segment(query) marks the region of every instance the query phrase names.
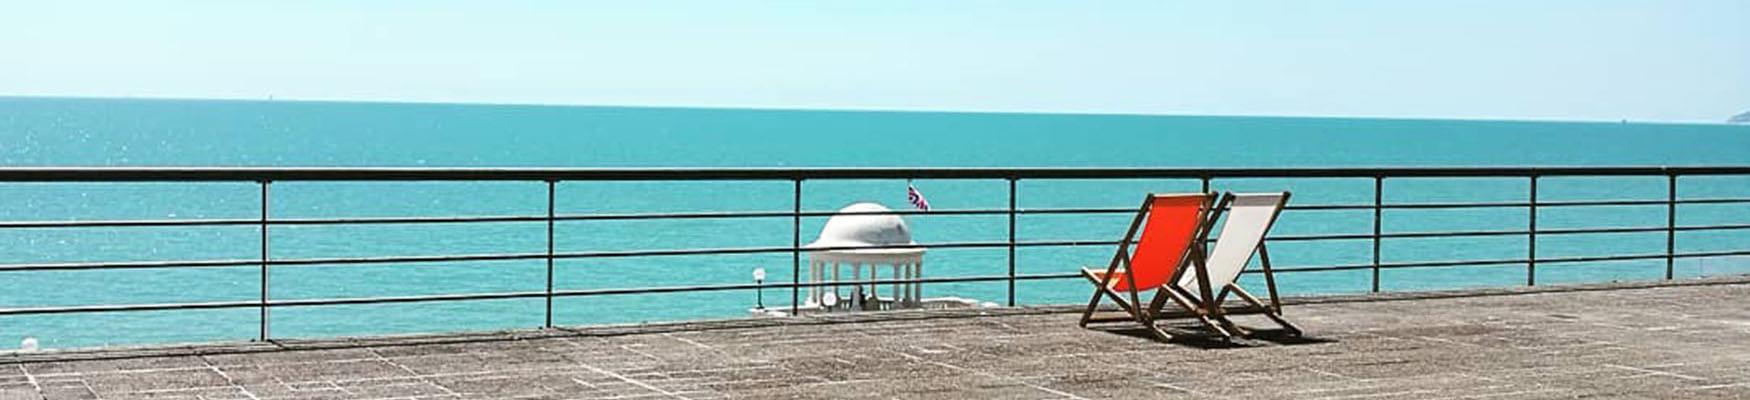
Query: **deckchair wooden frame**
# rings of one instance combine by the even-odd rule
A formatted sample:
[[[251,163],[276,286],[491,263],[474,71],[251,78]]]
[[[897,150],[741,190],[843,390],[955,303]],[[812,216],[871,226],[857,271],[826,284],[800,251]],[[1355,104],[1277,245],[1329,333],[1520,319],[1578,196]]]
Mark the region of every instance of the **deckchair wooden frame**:
[[[1219,217],[1222,208],[1213,204],[1218,196],[1214,193],[1174,194],[1150,194],[1146,196],[1104,273],[1099,275],[1086,268],[1082,269],[1083,276],[1091,282],[1096,288],[1079,323],[1083,327],[1095,322],[1110,322],[1131,320],[1143,326],[1152,336],[1166,341],[1172,337],[1155,324],[1156,318],[1164,304],[1169,299],[1189,310],[1196,310],[1195,304],[1201,303],[1191,299],[1183,290],[1173,290],[1175,282],[1184,274],[1186,264],[1200,269],[1204,263],[1190,261],[1202,257],[1203,248],[1208,236],[1210,223]],[[1200,209],[1196,216],[1196,227],[1172,275],[1160,287],[1154,288],[1155,292],[1146,309],[1137,308],[1142,304],[1138,293],[1150,289],[1131,287],[1127,294],[1120,294],[1110,286],[1122,269],[1127,284],[1134,285],[1137,281],[1131,263],[1131,245],[1140,240],[1137,236],[1151,212],[1156,199],[1165,196],[1203,196]],[[1111,299],[1126,315],[1122,317],[1096,318],[1095,314],[1102,298]],[[1208,327],[1217,331],[1223,331],[1216,321],[1199,313],[1200,320]],[[1198,276],[1207,276],[1207,272],[1200,272]]]
[[[1211,290],[1208,267],[1208,238],[1224,211],[1228,209],[1237,196],[1229,191],[1204,214],[1193,242],[1173,276],[1159,289],[1144,313],[1134,307],[1139,301],[1138,290],[1129,291],[1130,302],[1126,303],[1122,295],[1113,292],[1109,286],[1116,268],[1122,264],[1128,274],[1128,253],[1130,245],[1156,195],[1151,194],[1138,213],[1102,279],[1083,269],[1083,275],[1095,284],[1097,289],[1082,317],[1081,326],[1086,327],[1088,323],[1133,320],[1145,326],[1154,337],[1169,341],[1172,335],[1159,328],[1156,322],[1167,317],[1194,317],[1205,328],[1224,340],[1232,340],[1235,334],[1249,336],[1251,331],[1229,320],[1228,315],[1263,314],[1291,335],[1300,336],[1304,331],[1283,316],[1280,298],[1266,244],[1262,237],[1254,248],[1246,250],[1256,252],[1270,298],[1268,304],[1238,285],[1237,280],[1223,283],[1219,295]],[[1117,303],[1128,316],[1099,318],[1093,317],[1101,297],[1107,297]],[[1284,191],[1261,232],[1266,238],[1293,193]],[[1179,285],[1184,273],[1195,273],[1200,293],[1193,293]],[[1222,305],[1229,294],[1235,295],[1251,306],[1246,308],[1228,309]],[[1183,309],[1184,314],[1168,315],[1161,311],[1168,299]],[[1135,282],[1134,275],[1127,275],[1128,282]]]

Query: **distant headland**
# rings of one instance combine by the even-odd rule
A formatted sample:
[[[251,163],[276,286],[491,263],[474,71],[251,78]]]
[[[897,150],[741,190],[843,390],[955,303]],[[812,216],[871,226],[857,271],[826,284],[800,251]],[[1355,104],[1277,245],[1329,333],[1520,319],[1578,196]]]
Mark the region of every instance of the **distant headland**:
[[[1737,124],[1750,124],[1750,111],[1746,111],[1746,112],[1736,115],[1728,119],[1726,123]]]

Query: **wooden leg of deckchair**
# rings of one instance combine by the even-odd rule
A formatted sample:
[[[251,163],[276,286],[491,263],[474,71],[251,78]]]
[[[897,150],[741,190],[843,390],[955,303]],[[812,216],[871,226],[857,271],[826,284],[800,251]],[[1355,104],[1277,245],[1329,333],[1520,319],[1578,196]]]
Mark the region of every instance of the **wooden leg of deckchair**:
[[[1172,340],[1173,336],[1161,328],[1151,323],[1147,328],[1152,336],[1159,341],[1164,342],[1168,342]]]
[[[1237,287],[1233,284],[1229,283],[1217,294],[1214,301],[1208,306],[1211,312],[1211,317],[1232,332],[1241,336],[1250,336],[1251,334],[1249,330],[1235,323],[1227,317],[1226,310],[1223,305],[1231,289]]]
[[[1133,305],[1123,299],[1123,296],[1117,293],[1107,289],[1102,289],[1100,292],[1104,294],[1121,308],[1125,312],[1131,315],[1133,319],[1139,322],[1144,322],[1145,319],[1143,314]]]
[[[1224,287],[1215,298],[1214,302],[1206,306],[1210,319],[1224,327],[1229,333],[1240,336],[1251,336],[1250,331],[1229,319],[1222,305],[1224,297],[1228,294],[1228,290]],[[1186,297],[1193,297],[1187,293]]]
[[[1093,281],[1098,285],[1094,294],[1090,300],[1088,308],[1084,312],[1080,325],[1085,328],[1087,323],[1093,322],[1092,314],[1097,310],[1099,299],[1103,296],[1109,298],[1135,321],[1146,325],[1150,324],[1152,319],[1145,315],[1134,305],[1124,299],[1122,295],[1111,290],[1102,284],[1104,280],[1099,280],[1091,275],[1084,272],[1084,276]]]
[[[1079,322],[1080,328],[1086,328],[1095,313],[1104,289],[1103,282],[1085,271],[1082,275],[1095,285],[1095,290]]]
[[[1122,309],[1130,314],[1130,319],[1144,327],[1149,333],[1153,337],[1162,342],[1170,341],[1173,336],[1158,326],[1158,321],[1157,314],[1147,312],[1147,310],[1139,308],[1125,301],[1121,295],[1109,290],[1100,290],[1109,297]],[[1118,321],[1115,319],[1108,321]]]
[[[1082,328],[1086,328],[1089,323],[1094,321],[1093,315],[1097,308],[1101,297],[1106,296],[1111,298],[1119,307],[1127,312],[1134,321],[1140,324],[1156,339],[1163,342],[1169,341],[1174,337],[1158,326],[1156,320],[1156,313],[1138,308],[1124,300],[1123,296],[1108,289],[1104,281],[1084,271],[1083,275],[1096,285],[1096,291],[1093,295],[1079,323]],[[1158,294],[1156,298],[1151,301],[1151,307],[1158,309],[1154,304],[1158,304],[1164,301]]]
[[[1136,319],[1136,310],[1124,301],[1121,295],[1113,292],[1109,289],[1111,281],[1115,275],[1109,272],[1104,275],[1097,275],[1092,271],[1083,268],[1082,273],[1083,277],[1089,280],[1096,288],[1079,323],[1079,327],[1086,328],[1087,324],[1094,322],[1093,316],[1097,310],[1101,296],[1109,297],[1127,313],[1131,314],[1131,319]]]
[[[1147,310],[1150,315],[1158,319],[1165,304],[1169,299],[1167,294],[1168,290],[1166,287],[1158,289],[1151,301],[1151,302]]]
[[[1230,332],[1235,335],[1243,337],[1248,337],[1252,335],[1252,331],[1234,322],[1224,314],[1211,317],[1214,320]]]
[[[1166,294],[1181,307],[1187,310],[1197,317],[1204,326],[1211,331],[1219,335],[1224,340],[1231,341],[1234,336],[1209,317],[1206,311],[1197,306],[1196,302],[1190,301],[1188,297],[1175,291],[1167,291]]]
[[[1162,342],[1166,342],[1172,340],[1172,335],[1167,332],[1158,326],[1159,314],[1158,310],[1161,304],[1165,301],[1162,297],[1161,291],[1157,290],[1146,309],[1141,303],[1134,304],[1135,315],[1139,323],[1143,325],[1156,339]],[[1137,299],[1137,291],[1133,291],[1129,294],[1132,299]]]
[[[1281,310],[1273,306],[1267,305],[1259,299],[1243,289],[1235,285],[1230,284],[1230,289],[1233,293],[1254,306],[1264,310],[1263,314],[1274,322],[1281,326],[1293,336],[1300,336],[1303,332],[1299,327],[1285,319],[1281,314]]]
[[[1098,306],[1101,295],[1097,288],[1089,302],[1087,308],[1084,313],[1083,313],[1079,322],[1079,327],[1086,328],[1091,320],[1092,320]]]

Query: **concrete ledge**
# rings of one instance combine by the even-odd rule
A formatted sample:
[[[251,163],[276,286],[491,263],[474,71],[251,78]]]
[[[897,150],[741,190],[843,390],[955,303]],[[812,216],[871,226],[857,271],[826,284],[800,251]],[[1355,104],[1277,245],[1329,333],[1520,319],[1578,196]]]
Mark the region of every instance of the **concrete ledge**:
[[[1075,306],[863,313],[768,319],[740,319],[496,332],[102,349],[5,355],[0,364],[0,399],[297,399],[796,398],[1058,398],[1170,398],[1359,399],[1750,398],[1750,277],[1741,276],[1676,281],[1289,298],[1288,316],[1309,332],[1306,337],[1262,335],[1232,343],[1211,340],[1177,319],[1168,322],[1180,334],[1168,343],[1155,342],[1130,322],[1079,329]],[[1251,315],[1234,319],[1269,333],[1269,320]]]
[[[0,365],[38,362],[249,353],[370,347],[400,346],[524,340],[563,337],[597,337],[716,330],[920,320],[1082,312],[1083,305],[1039,305],[1029,306],[968,309],[920,310],[812,315],[786,318],[736,318],[638,324],[624,324],[476,332],[373,336],[312,339],[278,339],[267,342],[226,342],[56,350],[27,353],[17,352],[0,352]],[[1362,294],[1298,296],[1283,297],[1283,305],[1300,305],[1401,301],[1595,291],[1608,291],[1690,286],[1750,284],[1750,274],[1665,281],[1644,281],[1410,292],[1390,292]]]

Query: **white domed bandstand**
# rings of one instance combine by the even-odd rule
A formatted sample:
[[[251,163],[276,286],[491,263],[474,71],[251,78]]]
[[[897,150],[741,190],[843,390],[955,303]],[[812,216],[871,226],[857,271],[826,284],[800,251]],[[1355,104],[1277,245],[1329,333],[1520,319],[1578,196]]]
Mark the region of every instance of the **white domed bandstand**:
[[[841,209],[826,222],[818,238],[803,247],[808,256],[808,295],[799,309],[805,312],[866,311],[906,308],[940,308],[976,306],[978,302],[952,297],[923,299],[921,283],[897,281],[922,279],[925,248],[915,247],[910,228],[904,219],[885,206],[865,202],[852,204]],[[876,281],[888,281],[884,285]]]

